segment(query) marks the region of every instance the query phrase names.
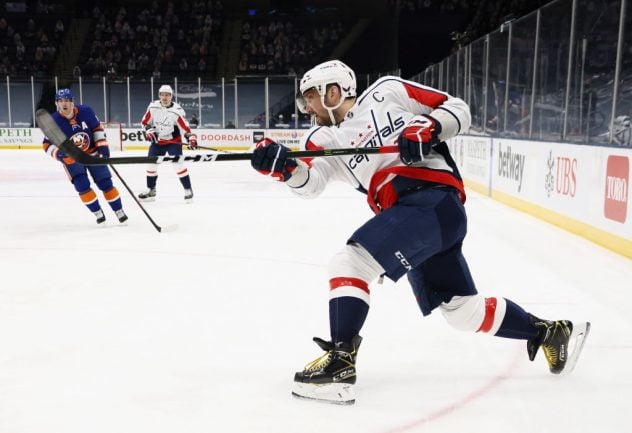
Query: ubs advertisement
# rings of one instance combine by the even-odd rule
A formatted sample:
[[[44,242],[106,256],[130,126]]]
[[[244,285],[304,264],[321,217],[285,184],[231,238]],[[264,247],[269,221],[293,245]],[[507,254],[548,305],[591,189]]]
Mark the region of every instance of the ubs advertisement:
[[[630,216],[630,196],[629,189],[632,149],[611,148],[564,143],[495,139],[493,143],[492,174],[492,192],[502,192],[560,214],[632,241],[632,220]]]

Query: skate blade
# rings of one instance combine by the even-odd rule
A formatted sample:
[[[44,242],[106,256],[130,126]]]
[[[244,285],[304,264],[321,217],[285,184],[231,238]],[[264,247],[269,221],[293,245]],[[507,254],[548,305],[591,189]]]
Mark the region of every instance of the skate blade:
[[[139,196],[139,201],[144,202],[153,202],[155,201],[155,197],[140,198]]]
[[[585,322],[583,323],[573,324],[573,330],[569,342],[569,356],[564,369],[561,373],[561,375],[567,375],[571,373],[575,367],[579,357],[583,348],[591,326],[590,322]]]
[[[353,385],[340,383],[324,384],[320,385],[316,384],[307,384],[296,382],[294,382],[292,393],[292,395],[298,398],[326,403],[342,405],[351,405],[355,403],[355,393],[353,387]]]

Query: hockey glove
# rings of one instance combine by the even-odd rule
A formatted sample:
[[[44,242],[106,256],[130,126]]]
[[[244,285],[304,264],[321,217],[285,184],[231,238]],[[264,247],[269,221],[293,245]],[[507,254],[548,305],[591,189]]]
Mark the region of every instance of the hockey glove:
[[[404,164],[409,165],[418,162],[423,161],[424,157],[429,154],[433,146],[439,143],[438,135],[441,133],[441,125],[437,120],[427,115],[420,115],[413,118],[404,129],[397,140],[401,160]]]
[[[109,158],[110,156],[110,152],[109,147],[107,144],[103,144],[100,142],[97,146],[97,150],[99,154],[100,157],[105,158]]]
[[[158,139],[158,131],[156,128],[150,127],[151,128],[146,129],[145,133],[146,135],[146,139],[152,143],[153,144],[157,143]]]
[[[286,146],[277,143],[267,138],[265,138],[256,144],[251,161],[251,164],[254,169],[265,175],[274,177],[279,181],[284,182],[288,180],[297,166],[296,160],[291,158],[287,158],[287,154],[289,150]]]
[[[190,150],[194,150],[197,149],[198,144],[197,142],[197,138],[196,134],[188,134],[187,136],[188,142],[188,146],[186,147]]]
[[[75,161],[71,157],[66,155],[63,151],[58,149],[59,150],[56,150],[54,155],[55,159],[68,165],[73,164]]]

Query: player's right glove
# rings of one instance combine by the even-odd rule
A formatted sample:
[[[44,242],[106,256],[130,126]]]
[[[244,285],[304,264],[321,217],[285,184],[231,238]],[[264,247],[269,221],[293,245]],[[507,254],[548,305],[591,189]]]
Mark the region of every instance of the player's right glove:
[[[264,175],[271,176],[282,182],[289,180],[298,164],[295,159],[286,157],[289,150],[286,146],[277,143],[267,138],[265,138],[256,144],[251,161],[252,167]]]
[[[198,144],[197,141],[197,136],[198,135],[190,133],[192,134],[188,134],[187,139],[188,139],[188,143],[187,147],[189,150],[193,150],[197,149]]]
[[[151,142],[153,144],[157,143],[158,139],[158,129],[156,128],[151,127],[145,130],[145,132],[147,140]]]
[[[411,119],[398,138],[397,142],[399,148],[401,161],[407,165],[417,162],[423,161],[424,157],[429,154],[433,146],[439,143],[438,135],[441,133],[441,125],[437,120],[427,115],[419,115]]]
[[[69,156],[68,156],[61,150],[57,149],[54,153],[54,157],[59,161],[69,165],[75,163],[74,159]]]

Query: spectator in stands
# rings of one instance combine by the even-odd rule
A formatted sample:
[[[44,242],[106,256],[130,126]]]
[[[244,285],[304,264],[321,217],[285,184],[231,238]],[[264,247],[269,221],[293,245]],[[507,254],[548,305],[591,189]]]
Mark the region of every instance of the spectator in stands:
[[[230,120],[228,120],[225,126],[225,129],[234,129],[236,128],[234,123]]]
[[[186,72],[188,69],[188,64],[186,58],[185,59],[184,57],[180,59],[179,66],[179,70],[183,72]]]
[[[199,120],[196,114],[194,113],[193,113],[189,122],[191,128],[198,128],[199,122]]]
[[[60,40],[64,32],[64,24],[62,20],[60,19],[58,19],[55,26],[55,38],[56,40]]]
[[[274,127],[277,128],[284,129],[289,127],[289,124],[286,122],[283,114],[279,114],[276,120]]]

